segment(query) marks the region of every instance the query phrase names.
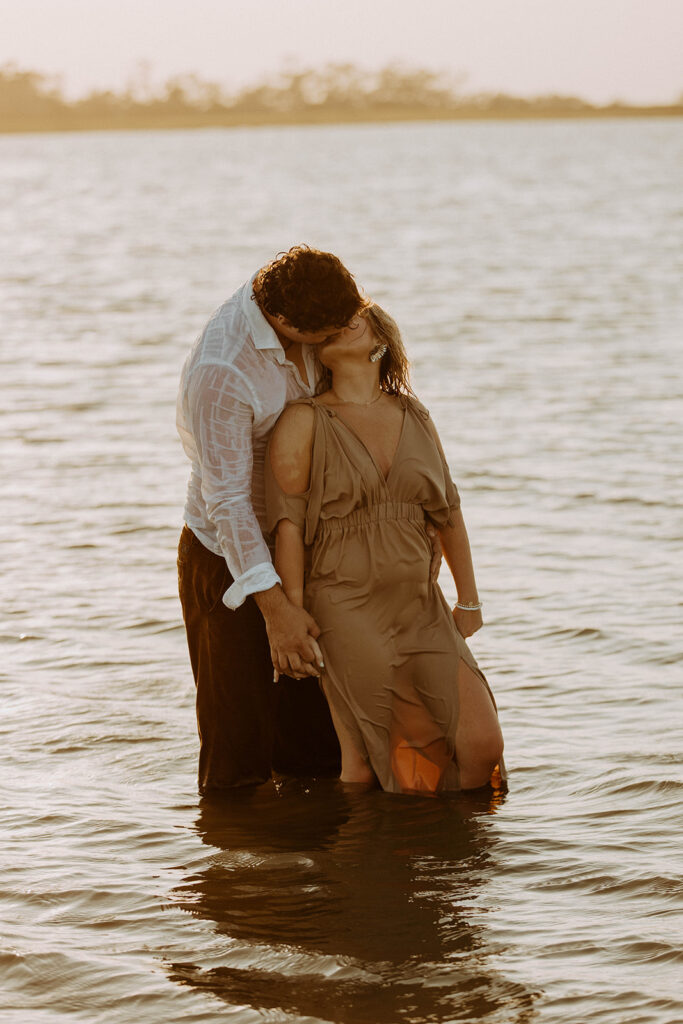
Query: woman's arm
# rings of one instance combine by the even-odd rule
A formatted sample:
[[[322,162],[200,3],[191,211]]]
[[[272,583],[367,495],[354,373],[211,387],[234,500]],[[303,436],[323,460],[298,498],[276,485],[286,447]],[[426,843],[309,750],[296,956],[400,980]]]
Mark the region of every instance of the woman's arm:
[[[275,558],[274,562],[276,571],[281,578],[283,590],[290,601],[298,607],[303,607],[304,573],[304,553],[303,530],[287,519],[281,519],[276,528]]]
[[[285,410],[277,423],[270,442],[270,463],[276,481],[284,493],[293,495],[305,493],[309,486],[314,423],[314,409],[308,405],[293,405]],[[303,607],[304,573],[304,554],[303,527],[283,517],[278,523],[276,529],[275,568],[282,581],[283,588],[290,601],[299,607]]]
[[[469,604],[478,604],[479,602],[469,541],[461,509],[456,509],[451,515],[453,525],[447,525],[439,529],[439,534],[445,559],[449,567],[457,589],[458,603]],[[463,637],[470,636],[483,625],[481,610],[466,610],[455,607],[453,611],[456,626]]]
[[[478,595],[469,540],[460,506],[451,508],[450,523],[442,527],[438,531],[444,556],[456,586],[459,604],[480,604]],[[455,607],[453,613],[456,625],[462,636],[468,637],[482,627],[483,621],[481,610],[466,610]],[[448,472],[448,466],[438,433],[431,418],[428,424],[444,465],[445,472]]]

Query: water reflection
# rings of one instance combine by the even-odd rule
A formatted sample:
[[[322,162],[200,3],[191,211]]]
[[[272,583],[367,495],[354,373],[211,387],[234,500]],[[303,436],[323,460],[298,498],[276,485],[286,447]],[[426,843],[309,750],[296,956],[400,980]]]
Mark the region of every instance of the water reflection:
[[[489,841],[491,815],[503,794],[434,799],[366,792],[331,781],[291,781],[201,802],[196,828],[203,842],[218,850],[209,865],[174,892],[174,900],[188,912],[211,923],[222,944],[221,964],[209,963],[198,949],[197,962],[166,964],[172,980],[213,994],[229,1005],[280,1010],[297,1017],[346,1024],[461,1020],[523,1022],[533,1019],[532,994],[520,984],[507,979],[494,967],[495,947],[477,898],[496,869]]]

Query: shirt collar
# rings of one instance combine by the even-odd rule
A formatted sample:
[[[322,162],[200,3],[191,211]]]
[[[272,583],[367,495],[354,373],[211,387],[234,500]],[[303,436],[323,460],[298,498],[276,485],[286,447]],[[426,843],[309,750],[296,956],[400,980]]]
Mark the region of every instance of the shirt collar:
[[[285,361],[285,352],[274,330],[266,319],[253,296],[253,284],[256,276],[256,272],[243,287],[242,302],[242,309],[248,322],[254,347],[259,350],[273,350],[279,363]]]

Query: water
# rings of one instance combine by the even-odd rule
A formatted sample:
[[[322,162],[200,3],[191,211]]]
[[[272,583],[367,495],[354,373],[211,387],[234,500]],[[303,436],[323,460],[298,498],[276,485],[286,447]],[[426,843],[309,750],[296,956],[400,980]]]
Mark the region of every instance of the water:
[[[0,287],[2,374],[2,773],[3,843],[1,870],[3,1022],[337,1022],[341,1024],[420,1022],[670,1024],[681,1019],[680,844],[676,834],[682,787],[676,729],[681,676],[681,401],[683,125],[675,120],[370,126],[0,138]],[[487,623],[471,644],[498,697],[511,779],[507,797],[430,799],[346,792],[332,781],[294,781],[219,805],[197,801],[193,690],[176,593],[174,560],[187,472],[173,426],[176,377],[192,339],[213,308],[273,253],[301,240],[335,251],[401,323],[414,364],[414,384],[439,426],[463,500]]]

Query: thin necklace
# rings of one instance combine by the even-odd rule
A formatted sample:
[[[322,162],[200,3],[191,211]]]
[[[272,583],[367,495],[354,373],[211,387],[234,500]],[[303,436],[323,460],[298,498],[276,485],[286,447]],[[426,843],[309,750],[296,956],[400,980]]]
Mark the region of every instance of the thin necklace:
[[[356,402],[349,400],[343,400],[336,392],[332,386],[330,390],[335,396],[341,404],[351,404],[363,407],[367,407],[377,402],[382,396],[384,393],[380,388],[378,395],[369,402]]]

